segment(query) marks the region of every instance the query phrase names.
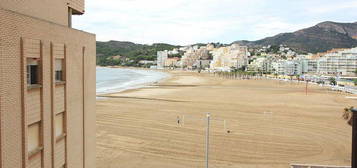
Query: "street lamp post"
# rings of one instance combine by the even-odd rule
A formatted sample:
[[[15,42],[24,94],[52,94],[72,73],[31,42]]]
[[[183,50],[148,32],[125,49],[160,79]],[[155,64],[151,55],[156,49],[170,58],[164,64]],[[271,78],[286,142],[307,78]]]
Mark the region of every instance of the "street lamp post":
[[[351,163],[351,167],[353,168],[357,168],[357,109],[355,108],[354,108],[350,111],[352,111],[352,146]]]
[[[207,121],[206,136],[206,168],[209,168],[209,137],[210,121],[210,113],[208,113],[207,116]]]

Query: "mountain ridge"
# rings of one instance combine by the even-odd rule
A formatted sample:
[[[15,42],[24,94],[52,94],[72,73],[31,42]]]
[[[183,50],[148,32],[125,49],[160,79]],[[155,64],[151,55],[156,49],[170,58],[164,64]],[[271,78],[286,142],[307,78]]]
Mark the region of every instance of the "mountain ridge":
[[[289,33],[281,33],[274,36],[255,41],[236,41],[233,43],[238,43],[244,45],[254,46],[271,45],[278,45],[283,44],[302,52],[308,52],[312,53],[323,52],[335,48],[351,48],[357,46],[357,22],[351,23],[341,23],[329,21],[325,21],[317,24],[314,26],[306,28]]]

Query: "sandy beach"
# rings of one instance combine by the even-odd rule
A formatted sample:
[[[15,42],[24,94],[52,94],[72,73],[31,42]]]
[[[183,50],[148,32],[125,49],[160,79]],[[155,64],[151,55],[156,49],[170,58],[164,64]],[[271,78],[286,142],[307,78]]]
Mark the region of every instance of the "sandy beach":
[[[207,74],[201,74],[190,72],[170,72],[172,76],[168,79],[144,88],[106,95],[111,98],[97,99],[97,168],[203,168],[205,152],[205,119],[206,113],[211,113],[210,160],[210,167],[215,168],[286,168],[291,163],[301,163],[325,165],[350,165],[351,135],[351,129],[341,117],[344,108],[355,104],[356,100],[346,99],[347,94],[339,93],[314,85],[309,86],[308,95],[305,94],[305,83],[294,83],[271,80],[235,80],[223,79]],[[179,116],[181,124],[176,124]]]

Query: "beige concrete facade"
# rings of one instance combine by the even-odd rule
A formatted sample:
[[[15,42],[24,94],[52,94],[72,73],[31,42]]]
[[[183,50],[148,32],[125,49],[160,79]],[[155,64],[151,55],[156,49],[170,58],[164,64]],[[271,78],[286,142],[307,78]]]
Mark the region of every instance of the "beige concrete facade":
[[[68,27],[69,19],[68,12],[71,7],[77,14],[84,13],[84,0],[0,0],[0,138],[0,168],[92,168],[96,167],[95,162],[95,66],[95,56],[96,50],[95,35],[73,29]],[[29,68],[31,64],[36,64],[38,68],[36,84],[29,84]],[[60,73],[60,82],[56,79]],[[62,69],[57,75],[58,68]]]
[[[51,22],[63,25],[68,25],[68,14],[69,8],[73,9],[72,13],[77,14],[84,14],[84,0],[0,0],[0,7],[6,9],[17,12],[22,14],[40,19]]]

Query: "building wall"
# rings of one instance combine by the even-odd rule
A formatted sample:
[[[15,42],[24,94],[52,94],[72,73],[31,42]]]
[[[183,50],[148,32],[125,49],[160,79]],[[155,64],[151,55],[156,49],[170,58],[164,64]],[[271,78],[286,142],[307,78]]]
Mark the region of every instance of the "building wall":
[[[79,12],[84,13],[84,5],[85,7],[84,3],[84,0],[67,0],[69,6],[74,9],[78,11]]]
[[[68,25],[68,8],[66,0],[1,0],[0,3],[0,7],[2,8],[11,10],[20,13],[38,18],[50,21],[56,23],[64,25]]]
[[[95,168],[95,51],[95,36],[84,32],[68,28],[68,27],[28,16],[4,9],[0,9],[0,85],[0,158],[0,167],[7,168],[39,167],[39,165],[45,168],[51,168],[59,162],[63,151],[66,150],[65,158],[68,168]],[[67,129],[66,142],[62,141],[56,143],[53,134],[53,118],[55,106],[52,100],[61,99],[60,89],[55,99],[55,92],[52,93],[53,86],[51,70],[51,61],[53,54],[51,54],[51,44],[60,44],[66,45],[66,88],[65,92],[67,120]],[[28,41],[38,41],[41,43],[43,85],[38,94],[36,90],[27,91],[27,86],[23,85],[24,74],[21,68],[24,54],[24,48],[21,44],[28,43]],[[41,153],[28,159],[26,147],[27,143],[27,125],[39,119],[39,117],[42,123],[42,130],[43,148]],[[29,13],[25,11],[35,7],[30,4],[33,0],[19,1],[24,4],[30,3],[28,9],[24,7],[20,7],[26,15]],[[6,2],[7,7],[14,7],[11,2],[1,1],[1,6]],[[45,4],[50,2],[50,0],[45,0]],[[57,17],[51,16],[51,21]],[[38,101],[41,101],[41,105],[38,105]],[[40,108],[41,114],[37,114]],[[66,143],[64,150],[63,143]],[[32,44],[39,45],[33,42]]]
[[[49,21],[59,24],[68,26],[68,7],[70,7],[81,13],[84,13],[84,0],[1,0],[0,3],[0,8],[1,8],[14,11],[23,14],[37,18],[43,19]]]

